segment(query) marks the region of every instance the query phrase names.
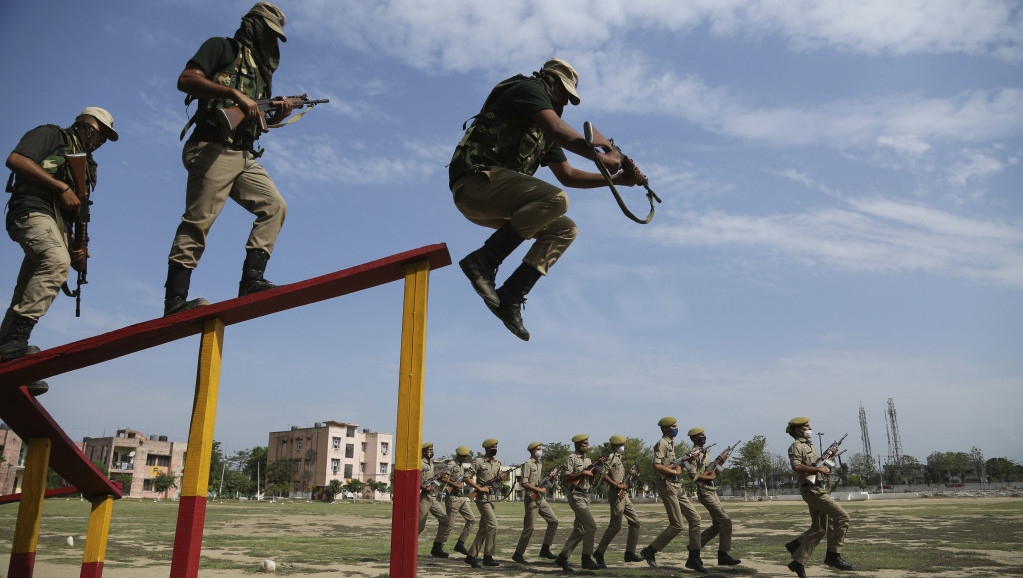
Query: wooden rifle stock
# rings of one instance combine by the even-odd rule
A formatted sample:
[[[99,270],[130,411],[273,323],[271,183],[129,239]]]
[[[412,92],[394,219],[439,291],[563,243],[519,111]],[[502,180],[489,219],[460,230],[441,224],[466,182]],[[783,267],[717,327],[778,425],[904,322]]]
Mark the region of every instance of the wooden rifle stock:
[[[540,482],[539,487],[545,487],[551,483],[557,475],[560,468],[560,466],[557,466]],[[540,498],[540,492],[535,491],[531,491],[529,495],[532,500],[535,501]]]
[[[85,256],[80,268],[77,268],[77,285],[75,291],[70,292],[65,282],[63,288],[65,293],[76,299],[76,317],[80,317],[81,291],[81,286],[88,283],[87,278],[88,248],[89,239],[88,226],[90,219],[90,206],[92,202],[90,198],[90,184],[88,178],[88,162],[86,153],[70,153],[65,156],[74,182],[74,191],[80,202],[79,210],[74,217],[73,226],[73,242],[71,246],[71,251],[83,251]]]
[[[282,106],[285,100],[289,101],[294,109],[300,109],[306,106],[312,107],[317,104],[329,103],[329,99],[322,99],[310,100],[306,94],[295,96],[281,97],[273,99],[260,99],[256,100],[259,113],[257,117],[260,132],[264,133],[269,131],[266,121],[266,113]],[[218,122],[218,127],[221,131],[223,138],[231,144],[238,126],[246,119],[247,114],[238,106],[219,109]]]
[[[626,487],[618,489],[618,499],[624,498],[626,492],[631,482],[631,479],[638,473],[638,469],[637,464],[633,464],[623,481],[624,486]]]

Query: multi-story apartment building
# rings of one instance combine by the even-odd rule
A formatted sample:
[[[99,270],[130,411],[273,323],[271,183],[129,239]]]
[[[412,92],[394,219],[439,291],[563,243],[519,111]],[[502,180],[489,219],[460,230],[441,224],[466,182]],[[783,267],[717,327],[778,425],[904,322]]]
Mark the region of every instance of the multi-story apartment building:
[[[164,492],[157,492],[154,488],[154,479],[161,474],[174,476],[177,480],[175,485],[180,488],[180,480],[184,465],[186,443],[168,441],[167,436],[152,436],[148,438],[137,431],[129,429],[118,430],[115,437],[91,438],[83,438],[83,452],[91,461],[105,464],[108,468],[110,479],[121,482],[131,475],[131,484],[125,486],[122,491],[125,496],[148,498],[166,497],[177,495],[178,489],[173,488]]]
[[[24,454],[22,441],[19,436],[4,423],[0,422],[0,457],[4,458],[0,462],[0,495],[20,493],[24,470]]]
[[[332,421],[317,422],[310,429],[293,426],[287,431],[270,432],[267,450],[268,464],[283,457],[293,461],[292,494],[318,495],[332,480],[337,479],[344,483],[352,479],[367,482],[373,480],[390,485],[391,463],[393,444],[393,434],[373,432],[356,424]],[[389,499],[389,493],[376,493],[376,499]]]

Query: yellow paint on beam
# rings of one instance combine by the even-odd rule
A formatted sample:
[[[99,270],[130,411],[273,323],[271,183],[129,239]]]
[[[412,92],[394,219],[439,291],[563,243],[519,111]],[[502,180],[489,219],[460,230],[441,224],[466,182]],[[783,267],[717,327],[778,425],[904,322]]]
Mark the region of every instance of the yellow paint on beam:
[[[114,499],[112,496],[108,495],[95,499],[92,504],[83,556],[83,564],[89,563],[104,562]]]
[[[181,496],[206,496],[209,482],[209,467],[211,459],[224,334],[224,323],[218,317],[205,322],[199,356],[194,404],[187,448],[187,453],[181,488]]]
[[[50,438],[30,438],[28,443],[22,487],[22,491],[16,523],[13,543],[11,553],[28,553],[35,552],[37,544],[42,509],[45,493],[51,443]]]
[[[426,321],[429,272],[429,263],[421,260],[406,267],[400,365],[397,418],[396,470],[418,470],[420,466],[421,451],[425,354]]]

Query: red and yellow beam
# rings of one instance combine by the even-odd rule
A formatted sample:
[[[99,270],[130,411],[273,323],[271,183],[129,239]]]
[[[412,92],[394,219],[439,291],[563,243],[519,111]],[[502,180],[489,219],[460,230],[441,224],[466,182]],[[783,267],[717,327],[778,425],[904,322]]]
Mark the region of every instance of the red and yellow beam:
[[[8,573],[12,577],[31,577],[33,572],[43,501],[44,501],[51,443],[48,438],[30,438],[28,442],[21,498],[17,517]]]
[[[93,500],[84,550],[80,578],[98,578],[102,576],[114,498],[108,495]]]
[[[392,524],[390,574],[391,578],[412,578],[416,576],[418,546],[418,506],[423,408],[426,320],[429,273],[429,261],[419,261],[405,268],[405,284],[399,374],[399,383],[395,448],[394,502],[392,512]]]

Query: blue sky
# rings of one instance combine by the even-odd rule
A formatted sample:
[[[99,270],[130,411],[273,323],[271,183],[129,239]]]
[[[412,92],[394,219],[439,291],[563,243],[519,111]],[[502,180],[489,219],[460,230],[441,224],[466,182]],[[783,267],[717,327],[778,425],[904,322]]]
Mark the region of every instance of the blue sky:
[[[558,55],[578,68],[582,102],[563,115],[577,130],[588,119],[637,160],[664,201],[651,225],[635,225],[620,213],[607,189],[569,190],[578,239],[530,295],[523,315],[532,341],[518,341],[490,314],[454,265],[431,275],[423,435],[443,453],[496,436],[510,461],[532,440],[565,441],[583,431],[600,440],[616,433],[656,441],[658,418],[674,414],[685,428],[701,425],[720,443],[766,434],[770,451],[786,451],[785,422],[806,414],[828,438],[848,432],[850,454],[859,451],[858,407],[866,408],[874,453],[888,454],[883,410],[894,397],[905,452],[922,460],[933,451],[969,451],[1023,461],[1019,416],[1023,406],[1023,7],[1020,1],[868,0],[851,4],[792,0],[482,2],[280,1],[289,21],[274,92],[331,98],[298,122],[264,136],[264,162],[290,207],[266,276],[277,284],[298,281],[424,245],[446,242],[455,261],[481,244],[488,232],[464,220],[451,203],[445,168],[465,120],[477,112],[492,84]],[[183,207],[184,181],[178,134],[187,116],[175,79],[205,38],[232,34],[251,2],[7,2],[0,9],[0,70],[11,106],[0,122],[6,151],[30,128],[47,122],[67,126],[85,105],[111,110],[122,139],[97,151],[100,175],[90,232],[92,253],[81,318],[74,319],[74,301],[61,296],[33,333],[33,344],[49,348],[160,316],[169,244]],[[394,284],[227,328],[216,434],[229,451],[266,443],[267,432],[325,420],[353,421],[377,431],[394,431],[402,286]],[[187,435],[199,339],[191,338],[51,379],[51,392],[41,400],[76,440],[130,427],[184,441]],[[235,296],[251,216],[229,203],[213,229],[191,293],[218,301]],[[9,301],[22,253],[16,244],[0,242],[0,300]],[[645,210],[641,192],[625,189],[635,211]]]

